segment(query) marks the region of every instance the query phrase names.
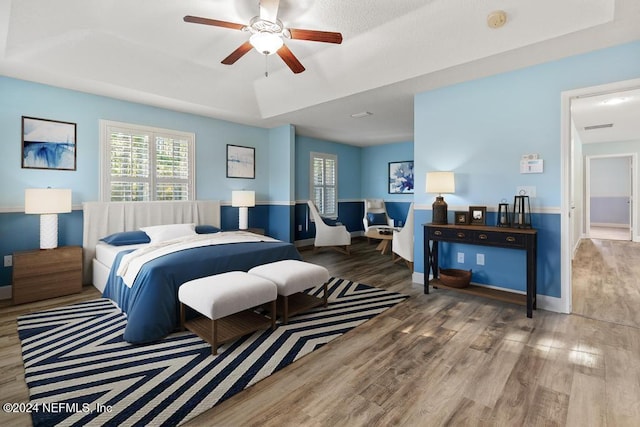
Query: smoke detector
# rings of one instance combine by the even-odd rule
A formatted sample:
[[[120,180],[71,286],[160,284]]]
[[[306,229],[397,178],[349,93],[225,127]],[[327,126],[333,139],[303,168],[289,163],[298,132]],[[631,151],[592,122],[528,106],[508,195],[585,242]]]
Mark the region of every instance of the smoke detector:
[[[501,10],[497,10],[490,13],[487,17],[487,24],[490,28],[495,29],[503,27],[507,20],[507,16],[506,12]]]

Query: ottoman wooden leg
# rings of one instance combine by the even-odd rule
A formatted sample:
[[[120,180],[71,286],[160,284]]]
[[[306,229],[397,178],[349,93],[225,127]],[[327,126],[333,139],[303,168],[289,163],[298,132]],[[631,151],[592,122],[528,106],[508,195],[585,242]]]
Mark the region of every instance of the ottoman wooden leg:
[[[270,315],[271,319],[271,329],[274,330],[276,329],[276,315],[277,317],[276,304],[277,300],[273,300],[271,304],[271,311]]]
[[[287,325],[286,324],[288,323],[289,307],[289,300],[288,302],[289,297],[288,296],[284,296],[283,299],[283,324]]]
[[[218,327],[216,320],[212,320],[212,343],[211,347],[212,355],[217,355],[217,349],[218,345],[217,338],[218,337],[217,330],[217,325]]]

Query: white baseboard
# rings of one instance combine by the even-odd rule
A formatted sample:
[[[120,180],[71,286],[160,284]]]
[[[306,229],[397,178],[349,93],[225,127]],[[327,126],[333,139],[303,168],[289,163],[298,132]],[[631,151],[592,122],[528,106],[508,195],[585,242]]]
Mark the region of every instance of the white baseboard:
[[[12,286],[10,285],[8,286],[1,286],[0,289],[0,300],[4,300],[11,299],[12,297]]]

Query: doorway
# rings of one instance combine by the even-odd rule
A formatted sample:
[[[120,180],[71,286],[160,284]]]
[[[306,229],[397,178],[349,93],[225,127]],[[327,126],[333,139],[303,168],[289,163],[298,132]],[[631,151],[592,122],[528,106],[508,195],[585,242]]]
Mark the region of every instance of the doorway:
[[[585,223],[586,237],[598,239],[631,241],[633,228],[632,203],[633,186],[632,171],[634,167],[634,154],[588,155],[588,147],[584,147],[585,157]]]
[[[577,130],[579,126],[575,123],[572,114],[572,105],[575,101],[586,98],[593,98],[620,92],[631,92],[640,90],[640,79],[612,83],[600,86],[590,87],[568,91],[561,93],[561,161],[562,165],[561,178],[561,295],[558,309],[563,312],[572,313],[572,261],[581,240],[587,233],[585,226],[585,219],[586,211],[585,206],[586,168],[583,151],[583,142]],[[631,218],[638,220],[638,211],[636,204],[631,202]],[[632,190],[632,201],[637,199],[638,189],[636,185]],[[637,183],[637,173],[634,168],[632,172],[632,181]],[[633,241],[638,241],[637,232],[631,230]],[[607,129],[598,125],[597,129]],[[631,224],[637,222],[631,219]]]

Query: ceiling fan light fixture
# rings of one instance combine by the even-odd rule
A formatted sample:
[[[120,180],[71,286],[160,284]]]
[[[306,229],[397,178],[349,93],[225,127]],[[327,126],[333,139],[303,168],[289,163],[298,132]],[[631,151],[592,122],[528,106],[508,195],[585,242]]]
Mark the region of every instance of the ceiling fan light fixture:
[[[267,32],[261,31],[263,32],[258,32],[252,35],[249,40],[250,44],[259,52],[264,55],[272,55],[279,49],[283,46],[283,42],[282,38],[278,35],[273,33]]]

